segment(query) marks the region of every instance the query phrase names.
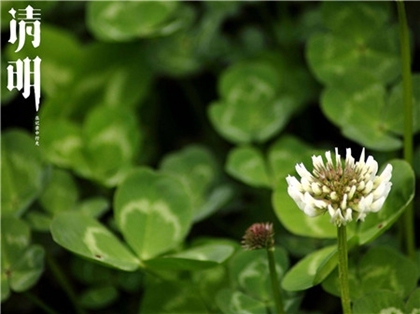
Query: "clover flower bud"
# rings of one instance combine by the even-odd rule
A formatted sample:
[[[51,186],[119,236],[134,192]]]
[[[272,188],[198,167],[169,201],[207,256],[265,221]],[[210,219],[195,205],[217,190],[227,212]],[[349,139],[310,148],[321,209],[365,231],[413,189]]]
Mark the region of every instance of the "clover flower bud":
[[[273,227],[272,223],[255,223],[249,227],[246,231],[242,241],[242,247],[247,250],[264,249],[271,249],[274,245],[274,234]]]

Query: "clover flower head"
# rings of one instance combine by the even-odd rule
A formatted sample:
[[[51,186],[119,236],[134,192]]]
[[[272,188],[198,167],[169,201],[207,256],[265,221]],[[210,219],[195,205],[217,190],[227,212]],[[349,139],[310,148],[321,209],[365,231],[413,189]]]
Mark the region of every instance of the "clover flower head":
[[[296,170],[301,178],[300,182],[296,177],[290,175],[286,178],[288,185],[288,193],[304,213],[310,217],[314,217],[327,212],[331,215],[331,222],[339,226],[343,225],[355,219],[363,221],[369,212],[378,212],[382,207],[390,191],[392,184],[390,181],[392,174],[392,165],[388,164],[380,175],[377,175],[378,165],[372,156],[369,156],[365,162],[365,150],[363,148],[359,161],[356,162],[352,156],[350,147],[346,151],[346,158],[343,168],[341,158],[336,147],[335,152],[335,166],[330,151],[325,153],[326,159],[325,165],[321,156],[312,156],[312,160],[314,168],[311,174],[302,163],[296,165]]]
[[[271,249],[274,245],[274,234],[273,227],[272,223],[255,223],[247,229],[242,241],[242,247],[248,250],[263,249]]]

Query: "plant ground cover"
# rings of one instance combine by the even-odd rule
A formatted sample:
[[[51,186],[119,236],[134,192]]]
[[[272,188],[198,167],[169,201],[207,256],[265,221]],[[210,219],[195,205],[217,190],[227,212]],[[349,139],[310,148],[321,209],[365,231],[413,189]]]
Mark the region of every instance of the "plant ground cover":
[[[5,313],[254,313],[300,313],[304,314],[352,312],[357,313],[420,313],[420,200],[419,196],[420,150],[420,3],[368,2],[254,2],[98,1],[1,1],[2,60],[1,211],[1,306]],[[33,95],[26,99],[16,90],[7,90],[9,61],[41,57],[41,105],[36,113]],[[10,41],[12,10],[25,9],[29,4],[42,11],[40,46],[32,47],[29,32],[22,50]],[[314,170],[316,185],[306,185],[301,162],[310,173],[319,160],[321,155],[326,169],[338,175],[326,182]],[[346,189],[344,202],[329,192],[318,192],[317,184]],[[338,174],[341,166],[354,169],[353,176]],[[350,193],[353,177],[357,179],[358,189]],[[35,132],[39,130],[39,146],[35,145]],[[349,147],[356,163],[345,153]],[[326,161],[332,151],[334,164]],[[372,175],[363,178],[363,168]]]

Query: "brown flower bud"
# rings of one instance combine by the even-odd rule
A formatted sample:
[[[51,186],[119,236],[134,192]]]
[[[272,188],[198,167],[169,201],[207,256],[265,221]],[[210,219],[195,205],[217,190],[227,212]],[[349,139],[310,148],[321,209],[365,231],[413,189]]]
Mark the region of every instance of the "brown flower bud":
[[[255,223],[249,227],[246,231],[242,241],[242,247],[247,250],[264,249],[271,249],[274,245],[274,234],[273,227],[272,223]]]

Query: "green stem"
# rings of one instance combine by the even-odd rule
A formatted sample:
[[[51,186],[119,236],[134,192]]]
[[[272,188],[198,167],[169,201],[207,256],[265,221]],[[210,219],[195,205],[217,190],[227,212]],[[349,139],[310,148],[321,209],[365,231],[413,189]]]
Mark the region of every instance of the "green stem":
[[[399,22],[402,68],[403,88],[404,118],[404,159],[413,167],[413,126],[412,81],[411,72],[410,49],[407,21],[405,12],[404,3],[402,0],[397,0],[397,6]],[[415,260],[415,248],[414,223],[413,215],[414,217],[413,205],[411,202],[407,207],[403,216],[405,239],[405,244],[408,256],[413,260]]]
[[[267,249],[267,253],[269,265],[269,269],[272,288],[274,298],[277,311],[278,314],[285,314],[284,308],[281,296],[280,289],[280,282],[279,284],[275,263],[274,250],[274,246],[273,248],[269,248]]]
[[[348,281],[348,260],[347,243],[346,226],[337,226],[338,254],[338,261],[339,279],[341,291],[341,297],[342,309],[344,314],[351,314],[351,307],[349,290]]]
[[[57,281],[61,286],[64,291],[65,292],[72,303],[77,314],[84,314],[86,313],[83,308],[80,307],[76,294],[75,294],[71,285],[64,273],[51,255],[47,254],[46,256],[46,260],[49,267]]]
[[[40,299],[36,296],[32,294],[29,292],[24,292],[23,294],[30,300],[40,308],[46,313],[51,314],[57,314],[57,313]]]

